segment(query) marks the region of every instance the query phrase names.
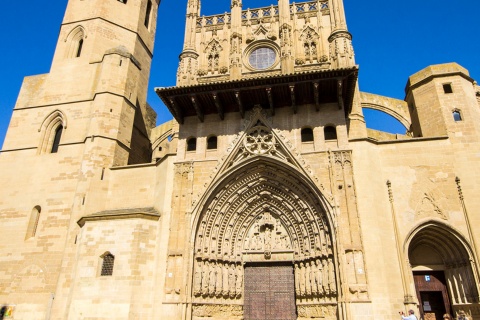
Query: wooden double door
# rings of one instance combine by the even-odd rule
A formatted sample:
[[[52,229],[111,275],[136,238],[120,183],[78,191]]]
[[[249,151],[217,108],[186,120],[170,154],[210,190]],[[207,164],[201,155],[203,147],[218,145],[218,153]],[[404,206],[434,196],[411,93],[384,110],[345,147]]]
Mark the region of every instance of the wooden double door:
[[[263,263],[261,264],[253,264],[245,266],[245,287],[244,316],[245,320],[297,320],[295,298],[295,283],[293,265],[286,263]]]
[[[417,294],[418,299],[420,303],[420,310],[422,318],[426,320],[442,320],[445,313],[451,314],[451,307],[445,277],[443,271],[418,271],[414,273],[414,277]]]

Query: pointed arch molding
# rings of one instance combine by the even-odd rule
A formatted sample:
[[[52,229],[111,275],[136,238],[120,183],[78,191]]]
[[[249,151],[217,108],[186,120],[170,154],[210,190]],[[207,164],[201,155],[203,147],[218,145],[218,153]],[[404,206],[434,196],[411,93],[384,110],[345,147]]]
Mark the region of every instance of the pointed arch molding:
[[[67,35],[64,40],[64,42],[66,42],[70,40],[75,40],[75,39],[79,40],[83,38],[87,38],[87,34],[85,29],[83,26],[79,25],[75,26],[77,27],[72,28],[72,29]]]
[[[464,263],[470,260],[474,260],[474,255],[469,243],[464,238],[459,231],[448,225],[444,222],[439,220],[427,220],[429,221],[424,221],[418,225],[407,235],[403,249],[407,257],[415,248],[421,245],[427,245],[439,252],[445,259],[445,263],[448,264]]]
[[[479,275],[474,252],[468,241],[456,230],[442,221],[438,220],[429,220],[420,224],[408,234],[404,244],[404,252],[410,260],[414,254],[415,249],[423,246],[436,253],[443,260],[445,276],[447,281],[447,285],[454,305],[459,304],[477,303],[479,300]],[[410,261],[413,267],[415,267],[415,261]]]
[[[43,121],[38,129],[41,134],[40,142],[38,150],[38,154],[50,152],[56,131],[59,126],[63,126],[63,130],[67,128],[67,119],[64,113],[57,109],[49,114]]]
[[[192,291],[196,303],[203,303],[214,297],[216,302],[237,304],[243,293],[243,262],[289,261],[293,263],[296,281],[295,287],[297,303],[321,303],[334,304],[337,299],[338,286],[336,277],[337,261],[335,227],[333,209],[321,185],[295,150],[290,151],[288,141],[272,129],[267,116],[262,108],[254,108],[244,128],[234,141],[228,151],[229,156],[223,158],[211,176],[212,181],[205,184],[206,192],[193,204],[191,234],[193,254],[192,261],[193,276]]]
[[[282,251],[291,251],[297,260],[320,255],[327,255],[332,253],[331,220],[325,209],[325,204],[319,195],[299,172],[271,158],[258,156],[251,159],[229,174],[227,178],[216,186],[196,218],[195,227],[195,255],[215,259],[219,258],[240,261],[245,252],[263,252],[278,249]],[[277,233],[267,240],[262,232],[267,226]],[[263,239],[255,239],[255,245],[252,244],[252,237],[257,236],[256,232]]]
[[[45,128],[49,127],[52,122],[54,122],[58,118],[60,121],[64,129],[68,128],[67,127],[67,119],[65,115],[62,111],[57,109],[49,114],[43,121],[38,129],[38,132],[40,132]]]
[[[331,197],[323,191],[323,186],[309,176],[306,170],[313,175],[304,161],[296,159],[283,142],[285,138],[277,134],[270,128],[269,123],[261,108],[255,108],[252,113],[249,124],[233,143],[234,147],[228,149],[230,154],[216,170],[211,185],[205,184],[207,191],[198,203],[194,203],[194,216],[192,230],[196,244],[195,252],[199,255],[206,255],[213,258],[224,257],[236,260],[240,258],[247,241],[248,233],[254,226],[256,220],[260,220],[267,215],[278,222],[278,229],[274,226],[275,232],[283,232],[282,236],[288,236],[290,247],[297,257],[315,256],[320,251],[324,254],[331,249],[331,230],[334,225],[333,208],[329,201]],[[330,246],[329,250],[324,246]],[[320,190],[315,182],[319,184]]]

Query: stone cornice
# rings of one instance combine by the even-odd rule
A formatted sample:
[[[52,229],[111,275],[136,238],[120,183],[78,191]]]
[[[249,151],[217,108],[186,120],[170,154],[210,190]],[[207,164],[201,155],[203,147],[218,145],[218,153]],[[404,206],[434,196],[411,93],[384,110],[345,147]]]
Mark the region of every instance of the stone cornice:
[[[77,223],[80,227],[84,226],[86,222],[97,221],[115,220],[124,219],[142,219],[158,221],[162,215],[158,212],[155,208],[151,207],[149,208],[135,208],[112,210],[108,210],[95,213],[85,216],[78,220]]]

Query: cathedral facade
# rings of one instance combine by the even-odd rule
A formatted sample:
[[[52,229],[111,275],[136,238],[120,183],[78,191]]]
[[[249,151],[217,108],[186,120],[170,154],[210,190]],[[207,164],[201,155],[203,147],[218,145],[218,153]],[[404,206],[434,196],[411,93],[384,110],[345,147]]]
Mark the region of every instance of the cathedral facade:
[[[405,101],[359,91],[358,72],[342,0],[318,0],[296,3],[280,0],[268,7],[244,10],[240,0],[232,0],[230,13],[208,16],[200,15],[200,0],[188,0],[184,47],[181,53],[176,87],[155,89],[175,119],[156,127],[156,115],[146,100],[159,0],[69,0],[50,73],[25,78],[0,155],[1,184],[0,215],[0,301],[7,309],[7,319],[109,319],[221,320],[394,319],[411,308],[425,320],[442,319],[444,313],[480,319],[479,235],[475,230],[480,224],[480,186],[476,174],[480,151],[480,90],[466,69],[455,63],[429,66],[408,78]],[[385,112],[405,125],[406,135],[396,135],[366,128],[363,108]]]

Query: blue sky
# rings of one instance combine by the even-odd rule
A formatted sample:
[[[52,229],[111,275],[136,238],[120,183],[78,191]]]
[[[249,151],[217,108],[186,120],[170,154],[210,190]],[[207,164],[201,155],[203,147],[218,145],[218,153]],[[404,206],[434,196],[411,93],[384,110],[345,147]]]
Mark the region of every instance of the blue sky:
[[[398,1],[372,0],[367,1],[351,0],[344,0],[349,30],[352,34],[357,63],[360,67],[359,84],[362,91],[403,99],[405,86],[408,76],[431,64],[450,62],[457,62],[467,68],[474,79],[480,79],[478,54],[480,50],[478,14],[480,10],[480,1],[468,0],[445,1],[447,0]],[[0,53],[2,58],[0,64],[0,142],[4,138],[15,102],[24,76],[46,73],[48,74],[67,0],[56,0],[52,1],[5,1],[0,12]],[[170,120],[171,116],[154,92],[153,87],[174,86],[179,54],[182,50],[184,31],[184,20],[187,0],[163,0],[160,6],[155,49],[148,95],[148,101],[158,113],[158,123]],[[202,0],[202,14],[222,13],[229,10],[231,0]],[[375,121],[368,117],[367,125],[389,131],[403,131],[381,117]],[[244,8],[253,8],[276,4],[278,0],[243,0]]]

